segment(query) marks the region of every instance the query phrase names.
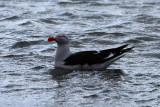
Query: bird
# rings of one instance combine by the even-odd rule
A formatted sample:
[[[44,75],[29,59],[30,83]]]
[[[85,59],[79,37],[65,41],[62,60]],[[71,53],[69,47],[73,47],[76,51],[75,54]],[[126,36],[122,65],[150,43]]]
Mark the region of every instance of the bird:
[[[59,33],[54,36],[52,36],[48,38],[48,42],[55,41],[57,44],[56,54],[55,57],[55,68],[61,68],[71,70],[104,70],[108,67],[113,63],[125,55],[125,53],[133,49],[133,47],[127,48],[126,47],[130,44],[126,44],[115,48],[106,49],[97,51],[95,50],[83,51],[72,53],[70,50],[70,45],[69,47],[70,41],[68,37],[65,33]]]

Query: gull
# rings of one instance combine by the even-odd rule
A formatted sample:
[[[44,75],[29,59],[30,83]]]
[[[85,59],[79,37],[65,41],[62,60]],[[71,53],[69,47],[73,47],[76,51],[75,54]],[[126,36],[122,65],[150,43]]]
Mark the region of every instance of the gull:
[[[74,53],[73,54],[70,50],[70,46],[69,45],[70,41],[68,37],[65,33],[59,33],[56,35],[48,38],[48,40],[49,42],[54,41],[56,42],[58,46],[56,50],[55,61],[55,67],[60,68],[62,68],[72,70],[104,70],[116,61],[122,57],[126,54],[126,52],[130,51],[133,47],[127,48],[126,47],[130,44],[126,44],[116,48],[106,49],[98,51],[94,50],[84,51],[82,51]]]

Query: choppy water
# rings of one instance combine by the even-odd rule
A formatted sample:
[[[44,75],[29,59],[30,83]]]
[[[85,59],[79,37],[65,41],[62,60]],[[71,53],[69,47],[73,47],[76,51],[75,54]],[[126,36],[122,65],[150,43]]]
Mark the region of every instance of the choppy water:
[[[46,107],[61,106],[68,107],[73,106],[116,107],[156,107],[160,106],[160,26],[160,0],[78,0],[32,0],[28,1],[22,0],[1,0],[0,3],[0,107]],[[47,42],[47,38],[59,32],[64,32],[68,34],[71,40],[71,47],[73,52],[84,50],[109,48],[119,46],[123,44],[128,43],[135,47],[134,51],[129,52],[126,56],[115,63],[105,71],[76,71],[72,72],[59,69],[54,69],[54,59],[56,44]]]

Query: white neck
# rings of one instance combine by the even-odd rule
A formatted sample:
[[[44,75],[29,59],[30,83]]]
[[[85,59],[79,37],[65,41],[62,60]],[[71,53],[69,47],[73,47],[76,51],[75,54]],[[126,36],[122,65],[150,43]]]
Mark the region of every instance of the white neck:
[[[64,60],[71,54],[69,46],[69,44],[64,44],[66,45],[58,45],[58,47],[56,51],[55,63],[60,62]]]

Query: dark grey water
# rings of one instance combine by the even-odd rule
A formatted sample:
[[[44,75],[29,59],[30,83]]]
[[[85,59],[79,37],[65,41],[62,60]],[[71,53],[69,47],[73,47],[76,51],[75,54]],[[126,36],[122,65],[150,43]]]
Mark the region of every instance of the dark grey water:
[[[160,106],[160,26],[160,0],[78,0],[32,0],[28,1],[22,0],[1,0],[0,3],[0,107],[48,107],[59,106],[68,107],[72,106],[105,107],[156,107]],[[59,32],[64,32],[68,34],[71,40],[71,47],[73,52],[84,50],[109,48],[119,46],[123,44],[128,43],[135,47],[134,51],[129,52],[126,56],[115,63],[105,71],[76,71],[72,72],[59,69],[54,69],[54,59],[56,44],[47,42],[47,38]]]

